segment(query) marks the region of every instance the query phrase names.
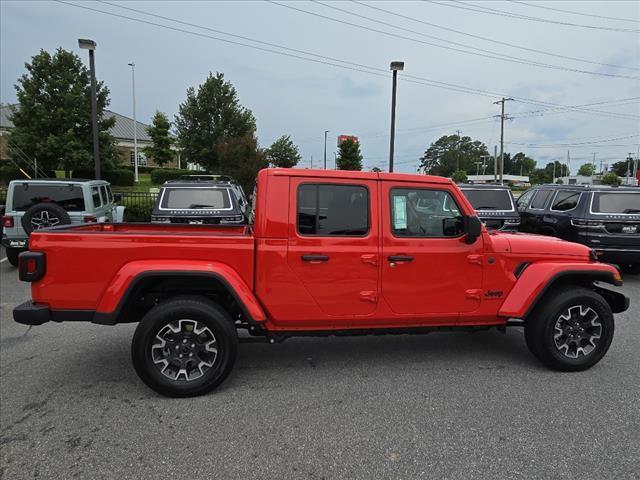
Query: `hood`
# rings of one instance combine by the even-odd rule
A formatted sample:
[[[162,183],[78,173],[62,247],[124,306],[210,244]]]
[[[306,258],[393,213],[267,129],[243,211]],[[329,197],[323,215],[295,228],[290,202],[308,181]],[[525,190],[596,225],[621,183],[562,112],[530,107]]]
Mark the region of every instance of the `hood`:
[[[507,233],[500,232],[495,234],[505,239],[509,242],[511,253],[515,254],[536,255],[583,257],[589,258],[591,249],[581,244],[570,242],[557,238],[548,236],[519,233]]]

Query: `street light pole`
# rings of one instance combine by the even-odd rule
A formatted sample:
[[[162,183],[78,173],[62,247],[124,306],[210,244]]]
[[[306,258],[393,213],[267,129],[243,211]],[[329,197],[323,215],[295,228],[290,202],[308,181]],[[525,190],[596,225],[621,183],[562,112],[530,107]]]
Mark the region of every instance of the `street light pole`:
[[[132,90],[133,112],[133,119],[134,125],[133,129],[134,141],[134,179],[137,184],[139,182],[138,165],[138,155],[137,132],[136,110],[135,91],[135,64],[136,63],[132,62],[127,65],[131,66],[132,76]]]
[[[396,102],[397,80],[397,72],[404,70],[404,62],[394,61],[390,63],[390,68],[393,73],[392,88],[391,122],[390,142],[389,161],[389,172],[393,172],[394,164],[394,154],[395,132],[395,118]]]
[[[327,130],[325,131],[324,132],[324,168],[326,171],[327,165],[326,153],[327,149],[327,134],[330,132]]]
[[[99,141],[98,131],[97,112],[96,83],[95,67],[94,52],[97,45],[95,41],[87,39],[78,39],[79,48],[89,50],[90,71],[91,83],[91,109],[92,123],[93,145],[95,176],[96,181],[100,179],[100,164]]]

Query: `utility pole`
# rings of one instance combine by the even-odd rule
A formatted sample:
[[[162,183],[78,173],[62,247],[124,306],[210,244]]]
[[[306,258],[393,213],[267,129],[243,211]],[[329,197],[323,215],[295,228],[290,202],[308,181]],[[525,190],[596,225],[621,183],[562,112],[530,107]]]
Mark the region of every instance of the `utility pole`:
[[[325,131],[324,132],[324,169],[326,170],[327,165],[326,164],[326,150],[327,138],[327,134],[330,132],[327,130]]]
[[[97,112],[96,74],[95,67],[94,52],[97,46],[95,41],[88,39],[78,39],[79,48],[89,50],[90,76],[91,111],[92,127],[93,147],[94,161],[95,179],[98,180],[101,178],[101,169],[100,158],[98,125]]]
[[[556,180],[556,165],[557,161],[555,160],[554,159],[553,166],[553,179],[552,183],[555,184]]]
[[[132,62],[127,65],[131,66],[132,72],[132,90],[133,112],[133,119],[134,125],[133,129],[134,151],[134,180],[137,184],[139,182],[138,167],[138,154],[137,131],[136,111],[135,90],[135,64],[136,63]]]
[[[458,130],[456,131],[458,138],[457,146],[456,165],[456,171],[460,170],[460,153],[461,141],[460,130]]]
[[[568,148],[567,153],[567,165],[566,171],[567,181],[570,174],[570,152]]]
[[[593,162],[592,160],[593,171],[592,178],[594,173],[595,175],[596,165],[596,153],[598,152],[593,152]]]
[[[497,183],[497,146],[494,145],[494,154],[493,158],[494,162],[494,183]]]
[[[394,172],[394,156],[395,134],[395,122],[396,102],[397,80],[397,75],[398,71],[403,71],[404,67],[404,62],[398,61],[393,61],[390,65],[390,69],[392,72],[392,94],[391,115],[390,138],[389,163],[389,172]]]
[[[498,101],[494,102],[494,104],[501,104],[501,116],[500,114],[501,122],[501,126],[500,149],[500,184],[503,184],[504,157],[504,123],[505,119],[511,119],[505,113],[505,102],[514,100],[512,98],[508,98],[502,97],[502,99]]]
[[[311,154],[310,158],[311,166],[310,168],[313,169],[313,157]]]
[[[628,153],[627,162],[626,181],[626,185],[629,185],[629,179],[631,171],[633,158],[631,152]]]

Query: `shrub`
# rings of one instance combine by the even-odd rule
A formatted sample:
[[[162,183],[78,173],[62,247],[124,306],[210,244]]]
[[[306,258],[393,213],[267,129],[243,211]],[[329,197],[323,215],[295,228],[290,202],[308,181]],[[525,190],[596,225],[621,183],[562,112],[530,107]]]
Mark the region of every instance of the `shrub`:
[[[601,179],[601,183],[604,185],[620,185],[622,182],[621,178],[616,174],[614,172],[611,172],[604,174]]]
[[[206,174],[206,172],[195,171],[184,169],[177,169],[157,168],[151,171],[151,182],[154,184],[159,185],[169,180],[175,180],[180,179],[181,176],[185,175],[202,174]]]
[[[125,220],[128,222],[150,222],[153,206],[137,204],[130,205],[126,205],[125,216]]]
[[[466,171],[462,170],[455,170],[451,176],[451,179],[456,183],[462,183],[467,182],[467,175]]]
[[[139,165],[138,168],[138,173],[150,173],[155,169],[158,167],[143,166]],[[129,165],[125,165],[123,166],[119,166],[119,168],[129,170],[133,172],[134,172],[134,166]]]

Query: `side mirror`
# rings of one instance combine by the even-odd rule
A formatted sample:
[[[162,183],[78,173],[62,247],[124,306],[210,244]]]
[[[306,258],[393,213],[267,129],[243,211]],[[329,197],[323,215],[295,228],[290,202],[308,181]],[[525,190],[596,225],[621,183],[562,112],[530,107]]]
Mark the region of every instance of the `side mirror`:
[[[442,219],[443,231],[443,235],[446,237],[453,237],[458,236],[464,232],[464,226],[462,217],[449,217]]]
[[[465,217],[465,231],[467,235],[465,242],[472,245],[481,234],[482,228],[482,223],[480,219],[475,215]]]
[[[120,203],[122,200],[122,194],[120,193],[115,193],[114,192],[113,197],[115,203]]]

